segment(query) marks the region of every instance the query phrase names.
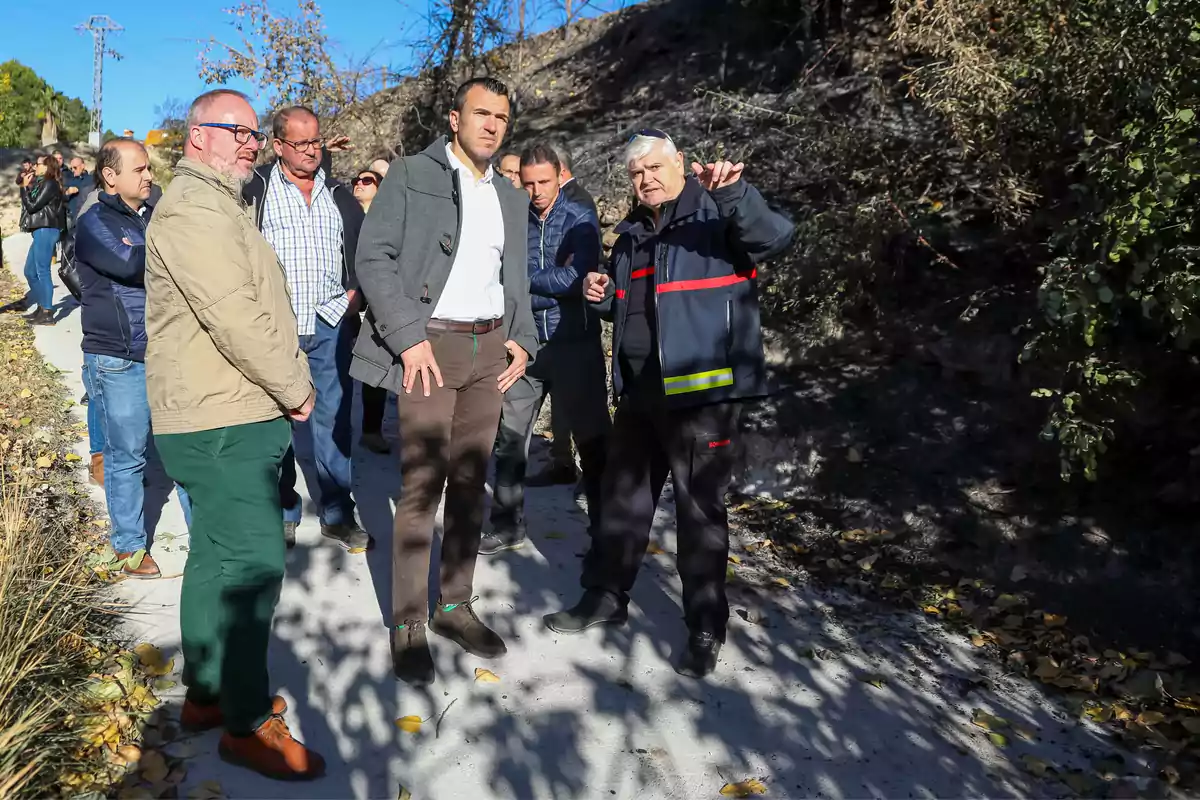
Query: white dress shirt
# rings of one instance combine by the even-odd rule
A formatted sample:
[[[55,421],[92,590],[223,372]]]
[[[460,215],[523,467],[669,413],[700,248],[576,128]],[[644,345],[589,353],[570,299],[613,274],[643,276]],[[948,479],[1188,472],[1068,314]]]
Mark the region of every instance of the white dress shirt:
[[[450,274],[432,314],[433,318],[451,321],[490,320],[504,315],[504,293],[501,281],[501,260],[504,248],[504,222],[491,167],[479,178],[457,158],[448,143],[446,147],[449,163],[459,174],[462,228],[455,248]]]

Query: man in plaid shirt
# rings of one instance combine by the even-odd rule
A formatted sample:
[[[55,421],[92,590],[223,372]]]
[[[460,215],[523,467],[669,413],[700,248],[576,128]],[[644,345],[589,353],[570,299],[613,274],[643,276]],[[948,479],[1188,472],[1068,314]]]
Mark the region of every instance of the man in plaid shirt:
[[[353,389],[348,370],[358,319],[359,302],[354,274],[354,255],[364,214],[349,190],[327,175],[321,164],[324,143],[317,116],[307,107],[295,106],[278,111],[273,121],[273,148],[278,159],[257,169],[243,193],[248,204],[254,203],[257,225],[277,253],[288,281],[302,348],[307,354],[316,391],[315,407],[308,422],[294,424],[294,430],[311,435],[312,445],[301,453],[306,475],[316,475],[315,498],[320,509],[321,533],[354,553],[371,547],[371,538],[356,522],[351,491],[351,412]],[[292,547],[301,517],[301,501],[295,490],[296,458],[294,447],[285,455],[280,482],[286,541]]]

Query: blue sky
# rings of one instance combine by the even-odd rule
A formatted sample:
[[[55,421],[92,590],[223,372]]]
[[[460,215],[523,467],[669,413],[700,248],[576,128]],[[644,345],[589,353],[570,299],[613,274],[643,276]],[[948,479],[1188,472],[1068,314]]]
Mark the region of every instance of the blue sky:
[[[107,14],[126,29],[109,37],[109,45],[123,56],[123,60],[105,59],[104,88],[104,127],[119,132],[128,127],[140,138],[157,122],[155,107],[171,96],[186,102],[206,88],[198,76],[198,53],[209,36],[235,41],[223,9],[235,5],[236,0],[198,0],[139,4],[109,0],[57,0],[51,6],[30,0],[0,0],[3,9],[0,31],[0,62],[14,58],[29,66],[60,91],[91,106],[93,45],[91,34],[73,29],[92,15]],[[320,3],[329,37],[341,53],[356,60],[374,52],[373,63],[402,70],[409,65],[409,44],[421,34],[424,23],[421,16],[429,0],[325,0]],[[295,0],[272,0],[271,10],[284,14],[295,8]],[[619,7],[623,3],[599,1],[597,7]],[[540,0],[542,7],[553,5],[549,0]],[[230,84],[246,91],[250,87]]]

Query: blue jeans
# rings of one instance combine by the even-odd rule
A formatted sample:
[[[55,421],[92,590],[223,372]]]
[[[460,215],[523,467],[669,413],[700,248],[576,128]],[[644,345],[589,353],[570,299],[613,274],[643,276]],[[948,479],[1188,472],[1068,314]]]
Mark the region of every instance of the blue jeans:
[[[318,317],[315,334],[299,336],[301,349],[306,353],[315,390],[315,405],[307,423],[293,423],[293,446],[289,448],[283,460],[279,488],[284,521],[299,522],[301,518],[301,498],[295,490],[297,457],[308,476],[315,473],[317,483],[315,500],[320,511],[320,522],[325,525],[353,524],[355,504],[351,496],[352,386],[349,370],[354,334],[352,323],[344,321],[334,328]],[[302,448],[298,457],[294,443],[298,434],[310,438],[311,446]]]
[[[30,288],[27,298],[43,309],[50,310],[54,308],[53,294],[54,288],[51,273],[51,261],[60,233],[58,229],[50,228],[42,228],[32,231],[33,243],[27,254],[24,276]]]
[[[151,436],[151,421],[146,388],[145,367],[143,363],[116,357],[86,353],[84,362],[94,391],[90,403],[100,402],[103,410],[105,438],[104,451],[104,485],[111,529],[111,545],[116,553],[129,553],[146,548],[152,531],[147,531],[145,508],[147,477],[157,477],[165,483],[166,475]],[[191,503],[183,488],[176,486],[187,526],[191,525]]]
[[[89,439],[89,451],[91,455],[103,453],[105,444],[104,421],[104,408],[103,399],[97,393],[92,384],[87,362],[90,354],[84,354],[85,362],[82,368],[82,378],[85,391],[88,395],[87,416],[87,427]]]

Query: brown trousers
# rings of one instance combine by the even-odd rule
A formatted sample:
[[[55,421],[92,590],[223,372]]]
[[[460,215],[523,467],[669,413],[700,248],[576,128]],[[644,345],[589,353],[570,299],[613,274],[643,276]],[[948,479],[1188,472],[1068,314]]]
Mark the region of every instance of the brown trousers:
[[[443,388],[433,385],[427,398],[418,375],[410,393],[399,393],[399,423],[401,434],[401,490],[394,518],[393,561],[393,625],[428,619],[428,578],[436,512],[444,487],[446,492],[440,571],[440,602],[447,604],[464,603],[472,598],[473,573],[478,554],[485,501],[486,470],[497,432],[503,397],[496,378],[508,367],[503,326],[483,335],[429,330],[428,338],[443,379]]]

